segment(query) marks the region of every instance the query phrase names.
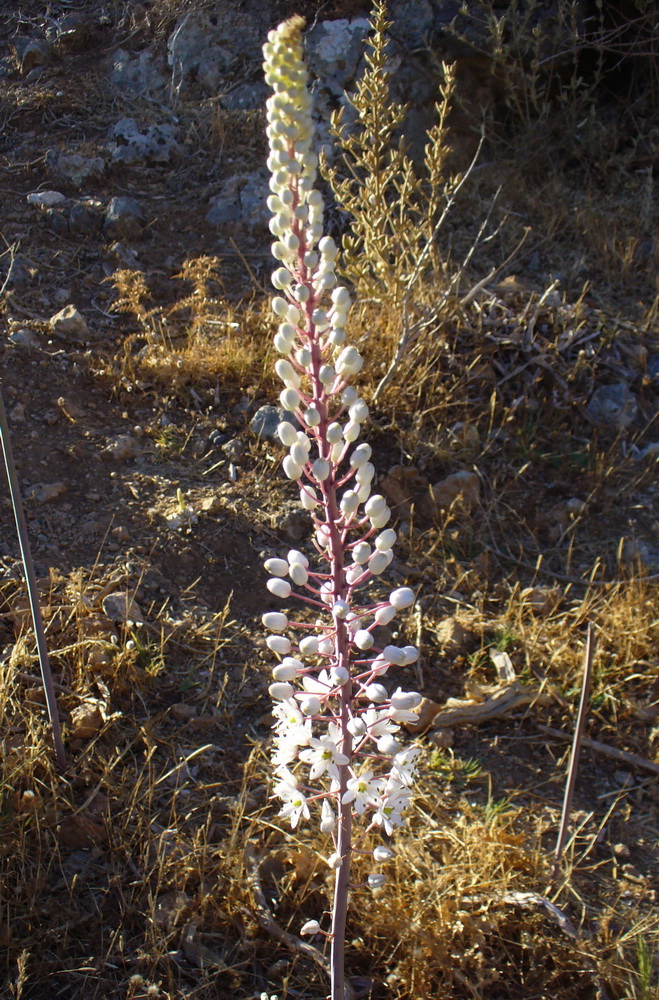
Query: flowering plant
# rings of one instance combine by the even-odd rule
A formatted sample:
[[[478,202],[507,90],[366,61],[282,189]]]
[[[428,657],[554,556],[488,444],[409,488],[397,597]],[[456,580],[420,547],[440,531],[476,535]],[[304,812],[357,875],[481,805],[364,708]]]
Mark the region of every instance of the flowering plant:
[[[375,646],[374,630],[414,602],[414,593],[406,586],[393,590],[385,600],[364,604],[359,591],[391,564],[396,532],[386,527],[391,515],[384,497],[370,493],[375,472],[368,443],[356,444],[369,409],[349,380],[360,372],[364,361],[355,347],[347,344],[345,326],[351,302],[347,288],[338,285],[335,272],[336,244],[323,233],[323,198],[314,186],[318,160],[312,149],[311,101],[302,50],[303,19],[295,16],[270,32],[264,48],[265,79],[274,92],[267,102],[269,153],[272,252],[280,264],[271,277],[278,294],[271,305],[280,322],[273,344],[281,356],[274,368],[284,384],[279,401],[290,417],[279,424],[278,435],[288,452],[282,463],[286,476],[298,484],[301,504],[313,517],[315,546],[322,568],[315,571],[302,551],[266,560],[269,592],[285,601],[294,595],[317,613],[316,622],[293,621],[282,611],[263,615],[268,647],[280,657],[269,690],[274,702],[274,744],[275,792],[293,829],[317,809],[321,831],[332,835],[334,849],[327,862],[336,872],[331,932],[332,1000],[345,1000],[344,946],[351,854],[358,850],[353,838],[353,818],[365,822],[364,833],[379,825],[388,836],[399,825],[410,798],[418,749],[400,744],[400,723],[415,721],[420,695],[396,689],[391,695],[382,680],[392,666],[407,666],[418,658],[414,646]],[[385,862],[392,852],[381,844],[372,852],[375,862]],[[374,889],[386,881],[380,872],[371,872],[365,884]],[[311,919],[302,927],[302,933],[320,933],[320,922]]]

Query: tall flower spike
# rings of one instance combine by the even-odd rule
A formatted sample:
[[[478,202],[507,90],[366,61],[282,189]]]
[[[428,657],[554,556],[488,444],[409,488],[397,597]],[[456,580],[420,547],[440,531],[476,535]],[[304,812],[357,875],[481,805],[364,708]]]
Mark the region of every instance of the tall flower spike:
[[[336,871],[331,933],[332,1000],[345,1000],[344,946],[354,820],[366,824],[366,832],[382,827],[388,835],[400,824],[411,794],[417,751],[400,745],[400,723],[409,721],[421,697],[394,684],[393,694],[382,681],[389,670],[414,662],[418,653],[413,647],[377,646],[373,631],[415,601],[410,588],[393,589],[388,600],[367,604],[359,591],[386,571],[393,557],[396,532],[386,527],[391,515],[384,498],[370,491],[375,472],[369,444],[357,443],[369,409],[350,382],[362,369],[364,360],[345,334],[351,302],[349,291],[338,284],[336,274],[337,247],[332,238],[323,234],[323,197],[315,188],[317,157],[312,149],[313,127],[302,44],[303,19],[295,16],[269,33],[264,49],[264,75],[273,92],[267,102],[272,250],[277,265],[272,273],[273,311],[279,324],[273,343],[280,357],[274,368],[283,384],[279,402],[293,417],[279,425],[278,436],[287,453],[281,462],[285,476],[297,483],[301,506],[311,514],[318,570],[300,550],[266,561],[269,594],[285,602],[295,596],[313,610],[314,621],[292,621],[287,613],[272,610],[263,615],[269,649],[281,659],[274,669],[270,689],[275,720],[272,759],[277,781],[274,792],[293,828],[314,815],[334,843],[328,864]],[[383,875],[372,871],[364,884],[375,889],[384,884]],[[382,847],[373,860],[385,861],[389,855]]]

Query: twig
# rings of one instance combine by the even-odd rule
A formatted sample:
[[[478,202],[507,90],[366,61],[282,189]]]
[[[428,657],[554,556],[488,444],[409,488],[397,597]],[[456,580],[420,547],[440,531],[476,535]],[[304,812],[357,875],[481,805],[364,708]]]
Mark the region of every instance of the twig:
[[[581,697],[575,728],[565,788],[561,818],[555,851],[554,863],[552,867],[551,878],[552,882],[556,881],[560,873],[561,863],[566,842],[581,747],[583,738],[591,686],[595,642],[591,623],[587,630]]]
[[[634,768],[648,771],[659,776],[659,763],[629,752],[612,747],[602,742],[583,737],[582,745],[596,752]],[[538,728],[543,732],[558,739],[565,741],[570,741],[571,737],[560,730],[540,724]]]
[[[417,325],[409,326],[410,295],[418,277],[426,262],[435,239],[452,207],[459,192],[473,171],[480,154],[484,140],[484,133],[481,133],[480,141],[468,169],[450,193],[445,206],[409,278],[403,304],[402,332],[398,342],[394,356],[387,371],[377,386],[373,396],[374,404],[382,392],[392,379],[398,366],[404,355]],[[434,312],[434,316],[447,297],[445,294]]]
[[[331,973],[330,963],[327,957],[311,944],[303,941],[298,937],[284,930],[275,920],[267,903],[261,884],[260,874],[261,862],[252,843],[248,843],[244,854],[247,870],[248,880],[256,902],[256,916],[261,927],[291,950],[312,959],[321,970],[329,977]],[[350,988],[346,982],[346,989]],[[345,1000],[352,1000],[349,996]]]
[[[0,390],[0,435],[10,493],[24,569],[41,671],[58,770],[64,771],[66,767],[66,760],[54,686],[49,661],[44,626],[39,601],[38,590],[27,529],[21,498],[17,472],[12,452],[9,427],[1,389]]]

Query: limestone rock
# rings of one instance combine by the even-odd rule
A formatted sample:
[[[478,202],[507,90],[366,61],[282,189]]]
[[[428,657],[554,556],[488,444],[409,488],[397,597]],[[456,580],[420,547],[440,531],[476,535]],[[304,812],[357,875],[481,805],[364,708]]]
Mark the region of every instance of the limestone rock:
[[[50,324],[54,335],[64,340],[81,341],[87,340],[89,336],[89,330],[85,320],[75,306],[69,304],[56,314],[50,318]]]
[[[144,219],[141,207],[135,200],[129,197],[118,196],[111,199],[105,213],[103,227],[107,236],[114,240],[124,238],[134,238],[142,231]]]
[[[433,503],[438,510],[446,510],[455,503],[460,509],[469,512],[475,509],[479,505],[481,488],[480,479],[477,473],[466,470],[462,470],[448,476],[430,488]]]
[[[633,424],[638,414],[638,404],[635,395],[631,391],[626,383],[617,383],[612,385],[601,386],[594,392],[585,409],[586,414],[593,424],[601,430],[612,435],[622,432]]]

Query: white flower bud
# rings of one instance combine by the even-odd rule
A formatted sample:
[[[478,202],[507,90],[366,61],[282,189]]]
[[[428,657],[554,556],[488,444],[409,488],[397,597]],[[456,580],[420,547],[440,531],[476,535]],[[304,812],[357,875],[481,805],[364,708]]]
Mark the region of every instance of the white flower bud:
[[[330,344],[334,347],[340,347],[344,345],[347,337],[345,330],[341,327],[336,327],[331,330],[328,339]]]
[[[279,664],[273,670],[273,677],[275,681],[281,681],[288,682],[294,679],[297,673],[295,667],[291,665]]]
[[[371,648],[375,642],[373,636],[368,630],[360,629],[355,633],[354,638],[355,645],[361,650],[365,651]]]
[[[283,337],[281,333],[278,332],[275,336],[273,340],[274,347],[279,353],[287,355],[290,353],[292,347],[292,343]]]
[[[335,616],[340,619],[345,619],[350,612],[350,605],[344,600],[337,600],[334,604],[332,610]]]
[[[288,411],[294,411],[299,407],[301,400],[299,393],[294,387],[288,387],[280,393],[280,402],[283,408]]]
[[[367,882],[368,886],[372,889],[382,887],[386,882],[386,878],[383,874],[379,873],[372,873],[367,876]]]
[[[341,308],[349,308],[351,301],[350,295],[348,291],[345,287],[341,286],[336,288],[332,293],[331,298],[334,306]]]
[[[385,551],[391,549],[395,543],[397,537],[396,532],[392,529],[387,529],[379,534],[375,541],[375,547],[381,551]]]
[[[371,555],[371,550],[370,545],[366,542],[360,542],[352,549],[352,557],[354,562],[362,565],[367,562]]]
[[[347,727],[352,736],[357,738],[365,734],[367,730],[366,724],[361,717],[355,717],[348,722]]]
[[[319,639],[315,636],[308,636],[299,641],[299,650],[305,655],[310,656],[318,655],[319,650]]]
[[[265,561],[264,566],[267,572],[277,577],[284,577],[288,575],[289,569],[288,562],[282,559],[274,558],[270,558]]]
[[[266,585],[268,590],[275,596],[284,599],[288,598],[291,593],[291,584],[280,578],[276,577],[268,580]]]
[[[332,385],[335,379],[336,375],[334,368],[330,365],[322,365],[319,371],[319,379],[326,388]]]
[[[393,851],[383,845],[377,845],[373,851],[373,857],[375,861],[381,863],[393,857]]]
[[[351,420],[361,423],[367,419],[369,413],[369,409],[366,403],[362,399],[358,399],[349,409],[349,416]]]
[[[345,577],[348,584],[351,585],[355,584],[356,582],[362,574],[363,570],[362,567],[357,564],[352,564],[354,565],[349,566],[345,572]]]
[[[304,420],[308,427],[314,427],[319,425],[321,419],[320,414],[317,408],[314,404],[309,405],[304,413]]]
[[[325,327],[328,321],[326,312],[322,309],[315,309],[312,314],[312,321],[316,327]]]
[[[275,364],[275,369],[276,373],[283,382],[294,387],[300,386],[300,379],[297,373],[289,361],[285,359],[279,359]]]
[[[305,369],[310,367],[312,362],[312,355],[310,349],[303,347],[298,349],[295,355],[296,360],[299,365]]]
[[[365,506],[365,513],[367,517],[371,518],[386,509],[387,506],[384,497],[380,495],[374,495],[369,500]]]
[[[302,926],[299,931],[300,935],[314,935],[320,932],[320,923],[316,920],[307,920]]]
[[[324,798],[321,809],[321,818],[320,829],[322,833],[326,834],[332,831],[336,825],[336,816],[328,800]]]
[[[300,501],[301,505],[306,511],[313,511],[319,502],[317,495],[311,486],[306,486],[300,490]]]
[[[326,434],[327,440],[332,444],[340,443],[342,439],[342,426],[337,422],[332,422],[327,427]]]
[[[331,237],[325,236],[320,241],[318,245],[319,250],[323,256],[330,260],[334,260],[337,256],[338,252],[335,242]]]
[[[269,686],[268,690],[272,699],[276,701],[283,701],[287,700],[293,696],[294,689],[290,683],[284,682],[275,682]]]
[[[285,267],[281,267],[272,272],[271,279],[273,286],[277,289],[283,289],[289,286],[293,279],[289,270]]]
[[[310,291],[307,285],[302,284],[298,284],[293,287],[292,292],[293,295],[296,300],[301,303],[305,303],[310,299]]]
[[[342,440],[332,444],[330,452],[330,459],[332,463],[336,465],[340,463],[343,453],[344,447],[344,443]]]
[[[303,470],[302,466],[295,462],[293,458],[288,454],[283,460],[282,465],[285,475],[291,480],[297,480],[301,478]]]
[[[270,650],[280,655],[284,655],[290,652],[292,644],[288,638],[280,635],[273,635],[266,638],[266,644]]]
[[[380,575],[387,568],[388,562],[385,553],[376,550],[369,559],[368,568],[373,575]]]
[[[369,700],[370,701],[379,704],[385,702],[388,698],[388,692],[384,686],[376,683],[371,683],[365,687],[364,693]]]
[[[368,462],[356,471],[355,479],[359,484],[370,483],[375,475],[375,469],[373,463]]]
[[[265,628],[271,631],[279,631],[288,627],[288,619],[285,614],[277,612],[268,612],[262,616],[262,622]]]
[[[294,427],[288,420],[282,422],[278,425],[277,432],[278,436],[283,445],[290,448],[297,442],[297,433]]]
[[[357,492],[356,490],[360,503],[365,503],[368,499],[370,495],[371,491],[371,483],[360,483]]]
[[[299,563],[308,569],[309,565],[309,561],[305,555],[298,550],[289,550],[287,557],[288,562],[291,566],[294,563]]]
[[[376,745],[378,752],[384,755],[392,755],[398,751],[400,746],[397,740],[388,733],[377,740]]]
[[[375,612],[374,617],[376,624],[383,626],[389,624],[394,618],[396,614],[396,609],[389,605],[380,608]]]
[[[342,686],[350,679],[349,671],[344,667],[334,667],[330,669],[330,679],[333,684],[337,686]]]
[[[342,512],[346,517],[354,513],[357,509],[359,505],[359,497],[354,491],[348,490],[343,496],[340,503],[340,508]]]
[[[403,649],[393,645],[387,645],[382,652],[382,656],[390,663],[397,665],[404,665],[405,661],[405,654]]]
[[[414,601],[414,593],[410,588],[402,587],[390,592],[389,599],[390,604],[398,610],[400,610],[410,606]]]
[[[358,397],[358,390],[353,386],[348,386],[341,392],[341,401],[343,405],[348,407],[354,403]],[[370,458],[370,451],[369,456]]]
[[[405,660],[403,665],[407,666],[417,661],[420,653],[417,648],[413,646],[409,645],[402,648],[405,655]]]
[[[294,463],[302,468],[307,463],[308,453],[305,447],[297,440],[292,447],[290,453],[290,457]]]
[[[330,466],[328,461],[323,458],[318,458],[313,462],[312,469],[313,475],[317,482],[322,482],[326,480],[330,473]]]
[[[359,469],[368,463],[372,454],[372,449],[370,445],[366,443],[362,443],[357,447],[353,451],[350,458],[350,464],[352,468]]]
[[[289,307],[287,300],[279,296],[272,299],[271,307],[276,316],[283,317],[287,315]]]
[[[292,581],[298,586],[302,586],[307,583],[309,575],[307,569],[299,563],[294,563],[290,569],[290,576]]]
[[[359,423],[350,420],[345,426],[343,430],[343,436],[346,441],[350,443],[354,442],[359,436],[361,428]]]
[[[316,695],[300,695],[299,698],[300,709],[305,716],[311,716],[319,714],[321,707],[321,701]]]
[[[385,506],[385,508],[378,513],[370,517],[370,522],[373,528],[377,530],[385,526],[388,522],[391,516],[391,512],[389,508]]]
[[[400,710],[410,710],[418,707],[422,699],[420,694],[416,692],[403,692],[399,687],[391,697],[391,704],[393,709]]]
[[[336,870],[341,867],[342,863],[341,857],[338,853],[334,853],[326,860],[329,867]]]
[[[341,376],[353,375],[357,375],[363,366],[363,358],[354,346],[348,346],[342,350],[336,362],[336,368],[337,374]]]

